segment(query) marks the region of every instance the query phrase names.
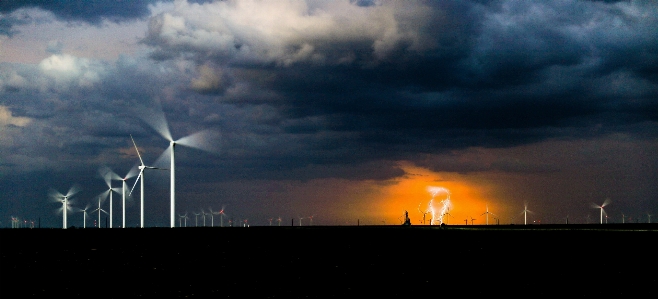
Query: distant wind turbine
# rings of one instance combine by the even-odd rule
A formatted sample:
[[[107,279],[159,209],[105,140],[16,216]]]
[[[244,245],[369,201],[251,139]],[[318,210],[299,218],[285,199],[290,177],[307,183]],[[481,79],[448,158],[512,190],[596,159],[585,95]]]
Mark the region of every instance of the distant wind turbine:
[[[220,227],[223,227],[223,219],[225,215],[225,211],[224,213],[225,208],[223,205],[222,208],[219,212],[216,213],[219,215],[220,215]]]
[[[195,216],[195,227],[198,227],[198,216],[202,215],[199,213],[193,213]]]
[[[523,214],[524,214],[524,225],[527,225],[527,213],[533,213],[533,212],[527,209],[527,203],[524,203],[524,210],[520,213]]]
[[[129,172],[121,179],[122,183],[122,192],[121,190],[122,196],[122,228],[125,228],[126,224],[125,225],[126,216],[125,218],[126,206],[126,193],[127,185],[126,181],[131,178],[137,175],[137,172],[138,168],[134,167],[129,170]],[[112,213],[110,213],[110,218],[112,218]]]
[[[209,214],[205,212],[206,211],[202,209],[201,212],[203,220],[203,227],[206,227],[206,216],[209,215]]]
[[[603,208],[609,204],[610,202],[610,200],[606,198],[604,202],[600,206],[593,203],[592,202],[592,207],[595,208],[600,209],[600,224],[603,224],[603,217],[606,213]]]
[[[91,213],[98,212],[98,226],[100,229],[101,225],[101,212],[108,214],[106,211],[101,208],[102,197],[99,197],[98,202],[98,208],[92,211],[91,212]],[[111,218],[110,221],[111,223]]]
[[[86,228],[86,216],[88,215],[87,210],[91,207],[89,206],[91,205],[87,204],[84,209],[78,209],[79,211],[83,213],[83,228]]]
[[[217,213],[213,211],[211,207],[209,207],[209,214],[211,217],[211,227],[214,227],[214,215],[218,214]]]
[[[70,205],[71,203],[69,199],[77,193],[80,189],[77,184],[74,184],[65,195],[60,193],[54,189],[50,189],[49,194],[53,201],[62,203],[62,207],[57,211],[62,211],[63,215],[63,229],[67,229],[67,211],[72,209]]]
[[[140,227],[144,229],[144,173],[145,169],[163,169],[159,168],[145,165],[134,140],[131,134],[130,136],[133,143],[137,153],[140,161],[140,165],[138,167],[140,170],[139,174],[132,189],[131,188],[130,194],[131,194],[141,177],[140,190]]]
[[[488,207],[488,203],[486,206],[486,212],[480,215],[483,216],[481,215],[486,215],[486,225],[490,224],[489,223],[489,214],[493,215],[494,216],[496,215],[494,214],[490,212],[489,213]]]
[[[113,228],[113,191],[118,192],[112,188],[112,180],[122,180],[122,178],[108,167],[106,166],[99,169],[99,173],[103,178],[105,182],[108,187],[107,193],[109,193],[109,206],[110,204],[109,213],[109,228]],[[100,226],[100,209],[99,211],[99,228]],[[100,198],[99,200],[99,210],[100,208]]]

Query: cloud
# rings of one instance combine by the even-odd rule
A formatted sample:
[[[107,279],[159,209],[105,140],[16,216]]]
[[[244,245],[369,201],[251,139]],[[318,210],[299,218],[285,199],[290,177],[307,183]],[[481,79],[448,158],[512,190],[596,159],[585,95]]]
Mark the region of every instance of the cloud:
[[[211,67],[207,65],[203,65],[198,68],[199,77],[192,79],[191,84],[191,89],[202,94],[216,94],[224,91],[227,85],[226,80],[220,70],[216,70]]]
[[[26,117],[17,117],[13,116],[11,112],[8,108],[8,107],[0,105],[0,127],[10,126],[9,125],[22,127],[28,125],[31,121],[31,119]]]
[[[113,22],[117,22],[147,17],[150,13],[149,6],[160,1],[156,0],[136,0],[126,1],[104,0],[91,0],[83,2],[70,1],[25,0],[21,1],[4,1],[0,2],[0,13],[5,14],[10,14],[21,9],[36,8],[51,12],[59,19],[70,21],[80,21],[98,25],[103,20],[108,20]]]
[[[327,64],[359,63],[370,64],[392,58],[398,52],[415,52],[438,46],[421,29],[429,29],[433,11],[420,2],[400,3],[396,1],[383,1],[379,4],[362,6],[350,1],[250,1],[222,1],[200,4],[177,1],[174,9],[155,16],[151,19],[145,42],[155,48],[153,56],[158,58],[177,57],[185,53],[192,54],[198,59],[212,58],[243,64],[274,64],[284,66],[300,63]]]

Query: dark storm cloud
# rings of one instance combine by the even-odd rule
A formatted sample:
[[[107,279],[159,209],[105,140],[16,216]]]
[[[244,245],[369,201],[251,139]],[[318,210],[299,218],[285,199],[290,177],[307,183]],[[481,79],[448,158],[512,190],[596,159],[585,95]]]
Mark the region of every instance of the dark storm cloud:
[[[107,20],[117,22],[147,17],[150,12],[148,6],[159,1],[156,0],[135,0],[127,1],[105,0],[69,1],[28,0],[27,0],[9,0],[0,2],[0,14],[9,14],[19,9],[26,8],[37,8],[52,12],[58,19],[69,21],[80,21],[98,25],[102,20]]]

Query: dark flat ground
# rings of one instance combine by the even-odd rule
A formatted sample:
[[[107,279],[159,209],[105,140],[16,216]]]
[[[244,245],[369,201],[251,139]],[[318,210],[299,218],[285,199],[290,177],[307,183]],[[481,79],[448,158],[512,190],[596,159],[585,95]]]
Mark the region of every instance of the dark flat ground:
[[[479,296],[525,298],[584,297],[642,295],[652,297],[658,284],[657,252],[658,225],[625,224],[621,225],[462,226],[437,227],[419,226],[300,227],[95,229],[0,229],[0,298],[11,298],[8,294],[24,297],[63,295],[70,297],[132,297],[145,296],[168,297],[257,298],[434,298]]]

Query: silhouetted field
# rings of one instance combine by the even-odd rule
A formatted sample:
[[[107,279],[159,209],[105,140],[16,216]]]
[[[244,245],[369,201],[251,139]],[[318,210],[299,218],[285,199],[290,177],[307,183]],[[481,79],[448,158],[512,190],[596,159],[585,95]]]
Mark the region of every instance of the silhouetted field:
[[[658,237],[658,225],[624,224],[620,225],[454,226],[391,226],[202,228],[50,229],[0,229],[0,244],[2,280],[0,290],[4,299],[9,293],[20,296],[119,297],[155,296],[166,297],[258,298],[343,298],[360,297],[411,298],[492,296],[517,297],[579,297],[653,294],[658,276],[655,241]]]

